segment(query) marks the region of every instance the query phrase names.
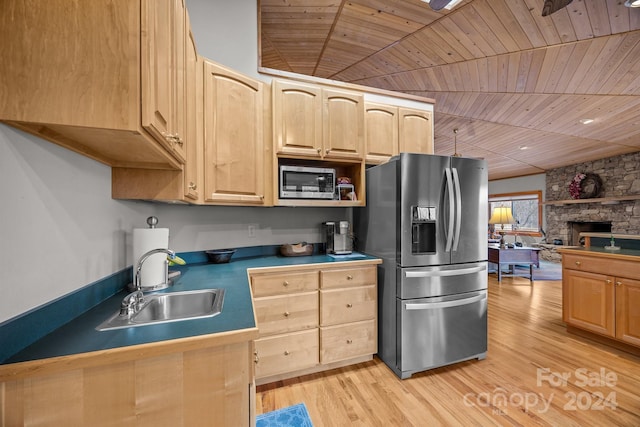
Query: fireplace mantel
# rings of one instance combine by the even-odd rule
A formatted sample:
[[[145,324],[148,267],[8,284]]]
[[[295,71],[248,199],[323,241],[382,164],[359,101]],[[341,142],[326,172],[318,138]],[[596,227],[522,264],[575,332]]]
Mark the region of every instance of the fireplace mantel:
[[[627,201],[640,200],[640,195],[630,195],[628,196],[610,197],[602,198],[580,199],[574,199],[558,200],[548,201],[542,202],[542,205],[551,205],[560,206],[572,204],[597,203],[604,204],[617,204],[622,201]]]

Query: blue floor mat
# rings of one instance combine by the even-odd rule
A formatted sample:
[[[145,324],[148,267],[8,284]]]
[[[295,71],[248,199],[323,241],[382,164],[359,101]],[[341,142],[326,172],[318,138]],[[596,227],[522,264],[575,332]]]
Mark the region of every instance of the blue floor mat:
[[[262,414],[256,416],[256,427],[313,427],[312,423],[304,403],[300,403],[295,405]]]

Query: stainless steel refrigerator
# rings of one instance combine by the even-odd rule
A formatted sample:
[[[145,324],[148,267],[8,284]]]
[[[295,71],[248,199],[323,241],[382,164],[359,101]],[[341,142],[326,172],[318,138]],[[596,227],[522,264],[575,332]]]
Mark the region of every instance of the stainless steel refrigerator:
[[[487,350],[487,186],[488,176],[485,160],[418,154],[402,153],[386,163],[366,170],[366,207],[354,209],[354,231],[358,250],[383,259],[378,272],[378,356],[402,379],[418,372],[466,360],[485,358]]]

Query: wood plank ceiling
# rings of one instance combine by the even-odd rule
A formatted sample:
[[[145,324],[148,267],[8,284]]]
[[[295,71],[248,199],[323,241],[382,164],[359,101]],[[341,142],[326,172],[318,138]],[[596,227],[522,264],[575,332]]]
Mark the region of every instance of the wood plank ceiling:
[[[417,95],[435,99],[435,154],[454,154],[454,129],[458,129],[456,150],[464,156],[485,158],[488,162],[490,180],[541,173],[545,170],[640,150],[640,8],[626,8],[623,0],[575,0],[565,8],[545,17],[541,16],[544,0],[465,0],[453,9],[436,12],[420,0],[259,0],[261,67],[326,78]],[[579,121],[587,118],[595,120],[586,126]]]

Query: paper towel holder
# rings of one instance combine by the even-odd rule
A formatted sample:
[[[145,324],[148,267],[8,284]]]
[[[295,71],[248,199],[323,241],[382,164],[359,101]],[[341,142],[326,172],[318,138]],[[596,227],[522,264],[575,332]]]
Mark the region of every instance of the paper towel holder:
[[[149,216],[146,221],[149,226],[149,228],[154,229],[158,223],[158,218],[154,216]]]

